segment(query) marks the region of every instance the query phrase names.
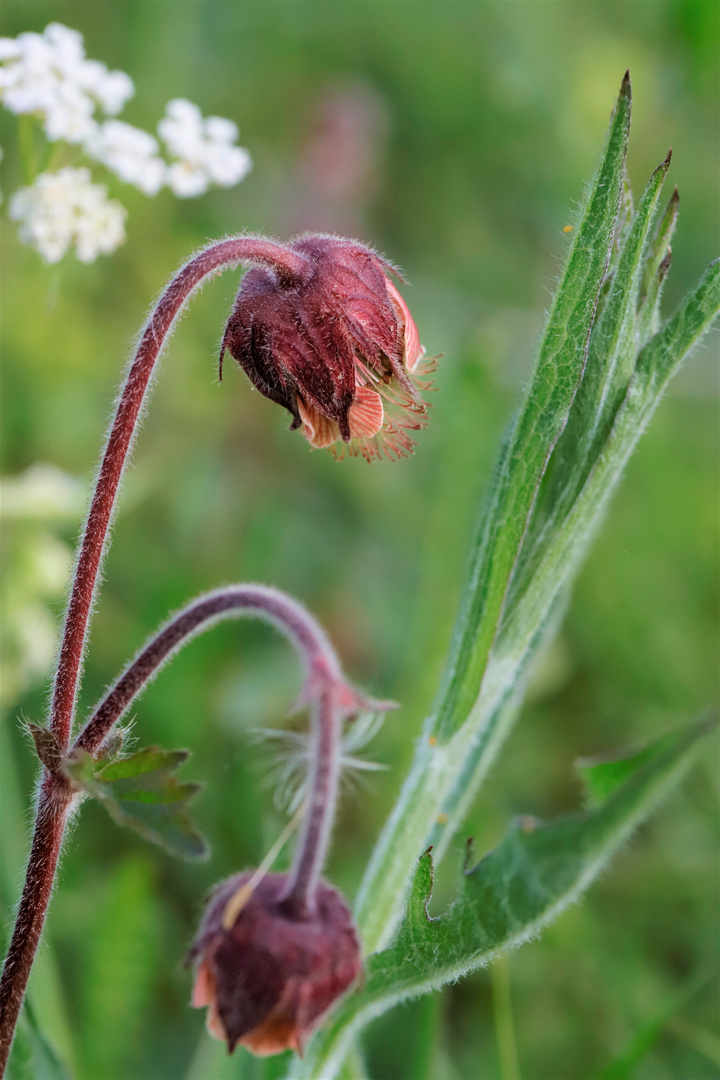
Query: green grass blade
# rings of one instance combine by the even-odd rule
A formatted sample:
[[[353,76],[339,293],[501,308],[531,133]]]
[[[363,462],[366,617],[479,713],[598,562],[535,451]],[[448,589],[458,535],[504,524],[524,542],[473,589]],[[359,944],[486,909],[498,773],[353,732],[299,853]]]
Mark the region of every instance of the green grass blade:
[[[21,1010],[17,1030],[8,1062],[6,1080],[71,1080],[72,1074],[66,1063],[61,1058],[39,1024],[30,1000],[26,999]]]
[[[707,988],[709,980],[705,974],[691,979],[683,988],[665,1001],[652,1018],[637,1031],[632,1039],[622,1052],[618,1055],[595,1076],[593,1080],[632,1080],[636,1069],[651,1049],[670,1020],[701,990]]]

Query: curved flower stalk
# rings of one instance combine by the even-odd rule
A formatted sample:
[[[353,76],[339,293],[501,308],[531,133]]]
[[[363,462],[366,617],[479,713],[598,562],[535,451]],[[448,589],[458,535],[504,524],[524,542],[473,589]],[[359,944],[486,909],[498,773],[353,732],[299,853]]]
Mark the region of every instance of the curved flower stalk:
[[[189,958],[198,961],[193,1003],[196,1007],[208,1006],[208,1030],[232,1051],[239,1040],[257,1054],[276,1053],[289,1047],[301,1051],[305,1040],[340,995],[355,981],[361,969],[360,948],[349,909],[339,893],[320,879],[334,816],[342,758],[341,737],[343,721],[361,711],[384,712],[394,704],[366,699],[346,682],[333,647],[317,623],[302,606],[277,590],[259,585],[239,585],[203,596],[177,615],[153,637],[94,712],[69,755],[67,770],[71,776],[81,776],[84,757],[101,751],[116,724],[168,658],[196,634],[223,618],[253,614],[273,623],[292,642],[304,665],[305,679],[297,704],[312,704],[312,748],[303,829],[290,873],[244,872],[225,881],[215,890]]]
[[[4,1064],[45,918],[67,821],[76,803],[72,781],[61,766],[67,757],[90,615],[117,494],[157,360],[179,314],[191,295],[207,277],[243,262],[268,269],[268,280],[278,292],[276,311],[314,289],[318,280],[316,261],[303,247],[310,239],[287,246],[258,236],[239,236],[214,243],[185,264],[162,293],[144,329],[123,385],[103,455],[82,539],[65,622],[51,704],[49,729],[36,729],[33,733],[45,768],[39,787],[36,822],[26,881],[0,986],[0,1062]],[[327,769],[328,754],[317,753],[311,788],[324,791],[321,803],[310,802],[299,860],[291,891],[299,910],[310,900],[324,858],[337,785],[337,768]],[[320,695],[318,730],[328,733],[338,710],[356,709],[357,701]],[[413,344],[407,320],[398,306],[394,319],[393,362],[401,365],[400,342]],[[82,735],[78,750],[91,754],[98,749],[99,721]],[[307,365],[315,364],[315,372],[332,363],[327,355],[307,353]],[[342,319],[347,297],[336,298],[336,319]],[[297,385],[305,385],[306,378],[302,370],[296,368]],[[298,325],[296,335],[314,332],[312,327]],[[179,761],[175,759],[163,768],[176,767]]]
[[[231,1051],[239,1040],[259,1054],[275,1053],[288,1047],[300,1050],[306,1038],[361,971],[360,949],[350,911],[340,894],[320,878],[330,839],[342,762],[341,739],[343,722],[363,711],[384,712],[395,704],[366,698],[344,678],[336,653],[321,627],[303,606],[276,589],[254,584],[227,587],[201,597],[177,614],[153,636],[94,711],[70,750],[64,753],[50,729],[30,726],[45,772],[44,786],[53,792],[38,815],[36,836],[48,837],[44,861],[30,867],[28,883],[39,881],[48,895],[52,884],[45,872],[61,843],[65,823],[87,794],[101,799],[116,819],[177,852],[177,833],[187,822],[184,805],[197,786],[179,785],[168,773],[186,758],[184,751],[169,755],[153,747],[118,759],[124,733],[113,731],[129,708],[170,657],[197,634],[226,618],[251,615],[270,621],[290,640],[304,664],[304,683],[296,704],[312,706],[310,772],[302,829],[291,870],[288,874],[243,873],[223,883],[216,891],[190,956],[199,960],[193,1003],[198,1007],[209,1005],[208,1027],[211,1033],[226,1040]],[[22,973],[32,959],[24,938],[23,905],[0,984],[0,1062],[4,1068],[23,991]],[[265,974],[265,993],[259,998],[253,991],[260,969]]]

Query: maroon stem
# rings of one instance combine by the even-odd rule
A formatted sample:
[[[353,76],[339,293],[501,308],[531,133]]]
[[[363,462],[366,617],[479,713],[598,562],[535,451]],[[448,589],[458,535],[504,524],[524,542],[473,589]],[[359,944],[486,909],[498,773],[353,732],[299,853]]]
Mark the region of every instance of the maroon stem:
[[[304,256],[263,238],[247,236],[220,241],[203,250],[182,268],[163,292],[146,326],[124,384],[106,446],[80,548],[64,628],[50,714],[50,725],[63,752],[68,748],[90,614],[117,493],[154,367],[173,323],[192,293],[206,277],[242,262],[259,263],[268,266],[287,282],[303,278],[308,264]],[[0,1077],[4,1074],[13,1034],[46,914],[72,795],[64,781],[44,771],[38,802],[37,817],[26,878],[13,936],[0,983]]]
[[[357,711],[366,704],[344,680],[334,649],[319,625],[306,609],[276,589],[258,585],[240,585],[219,590],[197,600],[177,615],[148,643],[96,709],[73,747],[95,754],[115,725],[168,658],[197,633],[207,629],[219,619],[240,615],[255,614],[272,622],[290,639],[303,661],[306,674],[302,700],[314,701],[312,729],[310,792],[303,830],[296,851],[286,902],[293,911],[300,913],[313,908],[315,887],[327,854],[337,798],[340,769],[340,737],[343,718]],[[386,707],[388,703],[372,703],[377,707]]]
[[[208,629],[221,619],[246,615],[257,615],[271,622],[291,641],[302,660],[305,670],[305,685],[302,698],[308,701],[333,691],[349,701],[352,697],[359,708],[359,700],[353,691],[344,683],[338,659],[330,642],[319,624],[304,607],[280,591],[271,587],[253,584],[226,587],[201,597],[173,617],[146,645],[97,707],[72,748],[95,754],[116,724],[169,657],[198,633]]]
[[[314,709],[311,752],[312,770],[309,782],[309,799],[300,840],[296,848],[290,883],[285,899],[287,907],[298,915],[314,911],[315,888],[327,855],[337,799],[341,763],[339,750],[343,712],[338,707],[335,688],[331,686],[320,695]]]
[[[266,239],[251,237],[239,237],[214,244],[197,255],[182,268],[162,294],[145,329],[123,387],[103,458],[81,546],[66,619],[51,707],[50,725],[64,751],[68,746],[86,636],[95,589],[117,493],[153,369],[169,331],[181,309],[197,286],[210,275],[244,261],[266,264],[286,278],[301,277],[307,266],[306,258]]]
[[[0,1078],[4,1073],[16,1024],[40,937],[53,885],[72,795],[68,784],[62,785],[46,771],[40,788],[31,854],[25,883],[19,906],[14,932],[5,962],[0,987]]]

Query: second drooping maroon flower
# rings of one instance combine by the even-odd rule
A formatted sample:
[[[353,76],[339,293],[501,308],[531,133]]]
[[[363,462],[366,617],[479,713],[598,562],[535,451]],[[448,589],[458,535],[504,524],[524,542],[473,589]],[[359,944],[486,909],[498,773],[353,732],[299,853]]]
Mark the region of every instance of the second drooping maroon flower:
[[[299,428],[314,448],[332,447],[340,456],[345,448],[370,460],[381,456],[400,457],[412,451],[413,442],[409,432],[423,427],[427,408],[420,392],[428,386],[418,379],[418,368],[424,354],[416,326],[400,294],[390,279],[393,267],[373,251],[353,241],[331,236],[308,235],[291,242],[286,248],[306,259],[307,271],[300,277],[291,277],[265,267],[253,267],[245,274],[225,331],[221,357],[227,349],[260,392],[288,410],[293,417],[292,428]]]
[[[238,1042],[261,1057],[291,1049],[301,1054],[307,1038],[321,1022],[327,1012],[358,977],[361,971],[360,949],[350,911],[339,893],[325,882],[317,882],[312,909],[297,911],[286,897],[290,882],[286,874],[267,874],[246,896],[238,914],[228,911],[239,891],[251,880],[252,874],[241,874],[227,880],[213,894],[189,958],[197,963],[192,1003],[197,1008],[208,1006],[207,1027],[213,1036],[226,1042],[230,1053]]]

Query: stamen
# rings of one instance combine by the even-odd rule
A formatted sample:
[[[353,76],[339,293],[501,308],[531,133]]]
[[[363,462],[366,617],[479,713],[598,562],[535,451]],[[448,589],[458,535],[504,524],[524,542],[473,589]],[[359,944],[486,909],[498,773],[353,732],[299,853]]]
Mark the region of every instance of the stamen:
[[[222,922],[223,929],[228,930],[232,928],[254,890],[270,869],[282,849],[298,827],[306,811],[307,803],[302,803],[279,836],[249,880],[240,887],[232,896],[228,902],[223,913]]]

